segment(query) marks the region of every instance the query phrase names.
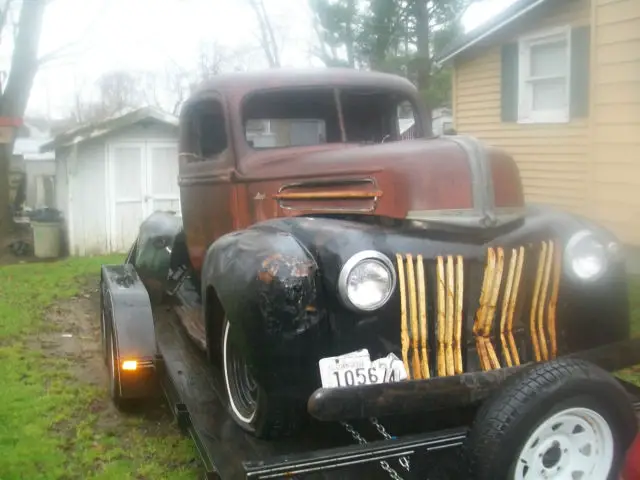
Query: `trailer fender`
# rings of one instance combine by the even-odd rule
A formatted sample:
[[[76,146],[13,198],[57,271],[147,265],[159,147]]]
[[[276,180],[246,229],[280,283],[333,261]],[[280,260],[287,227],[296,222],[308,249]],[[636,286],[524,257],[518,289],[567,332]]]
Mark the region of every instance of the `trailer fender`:
[[[127,400],[144,398],[150,395],[155,387],[155,363],[158,356],[152,310],[149,296],[145,287],[132,264],[103,265],[101,271],[101,327],[110,376],[112,397],[117,406]]]

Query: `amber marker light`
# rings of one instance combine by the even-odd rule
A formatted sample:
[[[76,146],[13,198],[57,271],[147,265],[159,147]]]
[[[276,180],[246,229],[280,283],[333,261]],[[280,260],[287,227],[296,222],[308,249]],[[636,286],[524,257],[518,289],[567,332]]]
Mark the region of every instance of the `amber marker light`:
[[[122,361],[122,369],[126,371],[135,371],[137,368],[137,361],[133,360]]]

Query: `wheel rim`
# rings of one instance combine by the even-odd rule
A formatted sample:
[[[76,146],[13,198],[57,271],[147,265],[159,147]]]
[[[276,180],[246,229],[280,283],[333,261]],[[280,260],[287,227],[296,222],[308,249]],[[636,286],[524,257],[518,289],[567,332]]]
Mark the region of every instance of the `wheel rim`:
[[[225,327],[223,346],[224,367],[225,373],[225,380],[231,408],[237,417],[244,422],[248,424],[252,422],[256,414],[257,408],[258,386],[250,372],[247,364],[243,357],[237,351],[230,340],[229,335],[230,326],[228,322]]]
[[[515,470],[514,480],[552,479],[557,480],[601,480],[608,477],[612,464],[614,455],[614,443],[612,431],[606,420],[598,412],[585,408],[572,408],[560,412],[542,422],[527,440],[517,459]]]

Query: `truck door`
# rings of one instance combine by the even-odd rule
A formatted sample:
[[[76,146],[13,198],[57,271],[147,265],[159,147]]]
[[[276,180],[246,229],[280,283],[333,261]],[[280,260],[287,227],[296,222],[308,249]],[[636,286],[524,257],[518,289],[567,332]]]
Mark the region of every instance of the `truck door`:
[[[208,246],[221,236],[234,230],[234,194],[231,182],[231,174],[234,168],[234,160],[229,133],[229,125],[224,104],[216,94],[208,92],[205,98],[194,98],[184,106],[181,118],[180,161],[180,184],[181,205],[187,244],[192,265],[198,273],[201,269]]]

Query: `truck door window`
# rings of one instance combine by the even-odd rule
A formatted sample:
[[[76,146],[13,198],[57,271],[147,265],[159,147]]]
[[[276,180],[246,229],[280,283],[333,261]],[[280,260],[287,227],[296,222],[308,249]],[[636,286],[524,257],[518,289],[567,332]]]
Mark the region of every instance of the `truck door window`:
[[[216,160],[228,147],[228,142],[224,112],[220,103],[215,100],[206,100],[192,106],[187,114],[189,118],[186,123],[187,127],[184,133],[188,138],[185,143],[189,146],[191,155],[191,160]]]

